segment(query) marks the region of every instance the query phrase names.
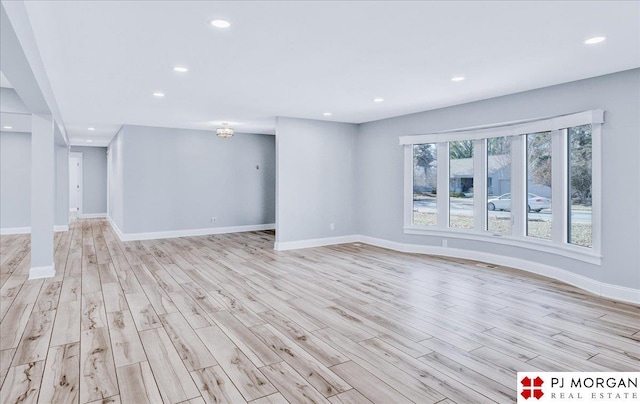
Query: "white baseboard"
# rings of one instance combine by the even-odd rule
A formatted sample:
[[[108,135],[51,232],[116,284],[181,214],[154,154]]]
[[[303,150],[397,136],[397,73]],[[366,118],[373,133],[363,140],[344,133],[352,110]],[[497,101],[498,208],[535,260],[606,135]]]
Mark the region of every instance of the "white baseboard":
[[[640,290],[635,289],[621,286],[604,283],[602,283],[600,296],[606,297],[622,301],[631,302],[631,303],[640,304]]]
[[[124,237],[123,233],[110,216],[107,216],[107,219],[111,226],[114,231],[118,237],[121,241],[124,241]]]
[[[109,221],[121,241],[147,240],[184,237],[209,235],[233,233],[255,231],[270,230],[276,229],[274,223],[269,224],[251,225],[227,227],[208,228],[158,232],[136,233],[124,233],[117,227],[110,217]]]
[[[563,269],[517,258],[477,251],[402,243],[361,235],[344,236],[286,242],[277,242],[273,245],[275,250],[282,251],[358,242],[402,252],[425,254],[467,259],[520,269],[567,283],[600,296],[636,304],[640,304],[640,290],[601,282]],[[162,232],[124,234],[115,224],[112,219],[108,218],[111,225],[121,241],[143,240],[217,234],[252,231],[270,230],[275,228],[275,224],[185,230]]]
[[[358,242],[364,243],[370,245],[402,252],[408,252],[407,247],[411,245],[407,244],[404,244],[392,241],[360,235],[358,238]]]
[[[640,290],[606,283],[599,281],[559,268],[517,258],[483,252],[450,248],[400,243],[366,236],[359,236],[359,241],[366,244],[403,252],[435,255],[467,259],[520,269],[529,272],[544,276],[564,282],[600,296],[636,304],[640,304]]]
[[[319,247],[324,246],[340,244],[350,243],[359,241],[359,235],[350,235],[348,236],[344,236],[314,239],[286,242],[276,242],[274,245],[274,249],[279,251],[283,251],[307,248]]]
[[[401,252],[424,254],[466,259],[519,269],[561,281],[570,284],[599,296],[637,304],[640,304],[640,290],[626,287],[609,284],[586,277],[563,269],[517,258],[488,253],[479,251],[401,243],[362,235],[354,235],[341,237],[314,239],[286,242],[275,242],[274,250],[282,251],[339,244],[358,242]]]
[[[78,217],[80,219],[85,219],[102,218],[106,218],[108,214],[104,213],[100,213],[84,214],[80,214],[79,212]]]
[[[29,227],[16,227],[14,228],[0,228],[0,235],[8,235],[23,234],[27,234],[31,232],[31,228]]]
[[[56,273],[55,269],[55,265],[52,263],[50,266],[32,267],[29,272],[29,280],[48,278],[54,277]]]
[[[26,234],[31,234],[31,227],[20,227],[18,228],[0,228],[0,235],[5,235]],[[69,230],[69,225],[54,225],[54,232],[63,232]]]

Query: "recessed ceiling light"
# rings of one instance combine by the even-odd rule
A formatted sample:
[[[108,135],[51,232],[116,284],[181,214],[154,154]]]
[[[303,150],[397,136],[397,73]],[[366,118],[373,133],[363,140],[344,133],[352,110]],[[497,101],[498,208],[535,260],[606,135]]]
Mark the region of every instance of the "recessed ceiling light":
[[[455,76],[451,78],[451,81],[457,82],[464,81],[465,79],[465,77],[463,76]]]
[[[3,129],[12,129],[12,126],[3,126]]]
[[[176,72],[180,72],[181,73],[188,72],[188,68],[180,66],[177,66],[172,69]]]
[[[333,114],[330,112],[324,112],[323,115],[326,116],[330,116]]]
[[[94,127],[93,127],[86,128],[90,131],[95,131],[95,128]]]
[[[377,103],[382,102],[384,101],[384,98],[374,98],[373,101],[375,102],[379,102]]]
[[[158,97],[164,97],[165,95],[164,93],[160,92],[155,92],[154,91],[153,96]]]
[[[88,143],[92,143],[93,141],[94,140],[89,139],[85,141]]]
[[[226,28],[230,27],[231,24],[228,21],[216,19],[210,21],[210,25],[211,25],[217,28]]]
[[[607,37],[601,36],[597,37],[593,37],[586,40],[585,41],[584,43],[589,45],[594,44],[600,43],[605,41]]]

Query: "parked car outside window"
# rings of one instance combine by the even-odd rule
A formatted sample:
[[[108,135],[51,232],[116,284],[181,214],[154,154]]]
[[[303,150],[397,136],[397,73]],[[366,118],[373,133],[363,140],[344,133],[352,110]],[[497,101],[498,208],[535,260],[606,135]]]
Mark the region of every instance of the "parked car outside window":
[[[527,207],[529,212],[539,212],[543,209],[551,209],[551,200],[548,198],[540,196],[535,194],[529,193],[528,196],[528,205]],[[511,193],[507,193],[495,198],[488,200],[487,208],[491,211],[499,210],[506,211],[511,211]]]

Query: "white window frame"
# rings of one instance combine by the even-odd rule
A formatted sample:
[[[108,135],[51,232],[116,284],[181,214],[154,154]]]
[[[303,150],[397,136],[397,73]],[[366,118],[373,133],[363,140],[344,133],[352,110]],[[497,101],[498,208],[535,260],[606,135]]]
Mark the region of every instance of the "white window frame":
[[[604,122],[604,110],[592,110],[561,116],[542,118],[434,133],[399,137],[399,144],[404,147],[404,233],[488,242],[556,254],[597,265],[601,265],[601,157],[601,127]],[[568,177],[567,128],[592,124],[592,248],[569,244],[567,237],[569,208],[568,201]],[[526,236],[526,139],[525,134],[552,131],[552,240],[538,239]],[[486,230],[486,175],[487,169],[486,138],[512,136],[511,150],[512,166],[512,234],[496,234]],[[474,140],[474,230],[449,228],[449,141]],[[437,143],[437,159],[438,163],[437,222],[435,226],[413,225],[413,145],[424,143]]]

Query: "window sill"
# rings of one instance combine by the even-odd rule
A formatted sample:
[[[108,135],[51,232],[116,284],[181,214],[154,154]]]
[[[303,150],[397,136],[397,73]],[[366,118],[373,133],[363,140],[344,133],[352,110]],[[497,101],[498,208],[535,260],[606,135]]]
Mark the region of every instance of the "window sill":
[[[517,238],[513,236],[489,233],[480,233],[476,231],[433,228],[429,228],[414,226],[404,227],[404,233],[407,234],[433,236],[485,242],[521,248],[553,254],[572,259],[577,260],[596,265],[601,266],[602,256],[588,248],[567,244],[559,245],[551,241],[529,238]]]

